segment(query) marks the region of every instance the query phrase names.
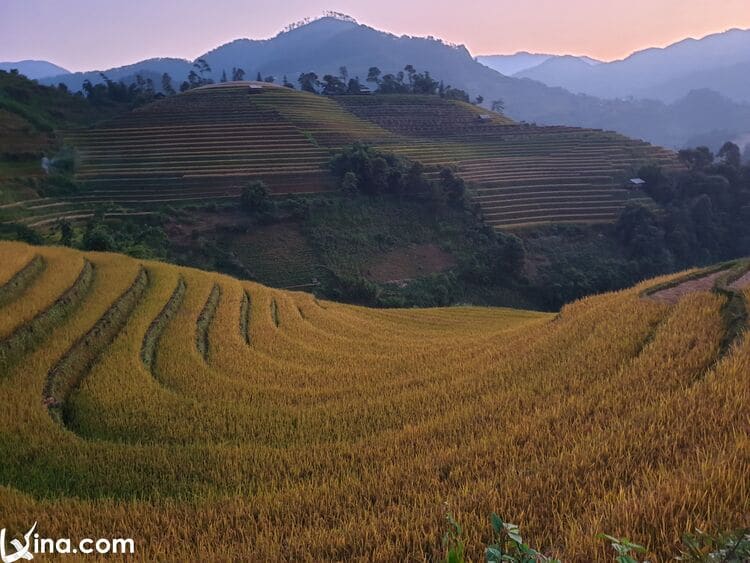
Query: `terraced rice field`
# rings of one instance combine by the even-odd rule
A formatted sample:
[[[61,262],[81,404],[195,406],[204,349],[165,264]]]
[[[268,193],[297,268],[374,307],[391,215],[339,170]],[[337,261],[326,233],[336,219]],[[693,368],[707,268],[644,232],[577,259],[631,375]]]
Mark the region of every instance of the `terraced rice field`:
[[[614,133],[568,127],[540,127],[514,123],[494,114],[488,114],[489,119],[480,119],[481,110],[470,105],[429,98],[420,99],[410,96],[375,97],[340,97],[342,105],[357,115],[398,133],[418,138],[419,142],[393,147],[394,151],[429,164],[438,165],[452,164],[458,167],[459,175],[473,185],[476,199],[483,209],[486,221],[497,228],[516,228],[554,222],[608,222],[614,220],[627,201],[641,196],[633,196],[624,186],[624,180],[632,176],[640,165],[655,162],[668,169],[677,166],[673,153]]]
[[[204,272],[108,254],[0,243],[0,521],[11,533],[24,532],[37,520],[39,533],[49,537],[134,537],[137,561],[278,560],[435,560],[441,556],[446,510],[463,524],[469,558],[479,561],[490,535],[488,516],[493,510],[522,526],[529,543],[568,561],[612,560],[595,534],[605,531],[646,544],[649,560],[666,560],[682,533],[693,529],[726,530],[746,525],[750,504],[750,340],[741,334],[726,345],[729,328],[723,312],[730,294],[703,290],[685,294],[673,304],[642,297],[643,291],[681,276],[650,281],[629,290],[588,298],[566,307],[558,317],[516,310],[466,307],[420,310],[377,310],[320,301],[308,294],[287,292]],[[731,298],[747,302],[750,289],[742,285]]]
[[[234,199],[248,179],[263,179],[275,194],[315,192],[335,189],[335,183],[325,166],[332,152],[359,140],[422,162],[435,172],[439,166],[452,165],[471,183],[488,223],[499,228],[515,228],[553,222],[589,222],[612,221],[632,196],[622,185],[642,163],[658,163],[668,168],[677,166],[673,153],[611,132],[563,127],[540,127],[517,123],[469,104],[425,96],[357,96],[323,97],[266,84],[244,82],[212,85],[158,101],[94,129],[67,132],[67,141],[77,147],[81,162],[76,176],[89,189],[84,196],[23,203],[17,210],[18,220],[34,226],[50,225],[59,217],[88,217],[96,206],[115,204],[121,214],[133,209],[146,212],[162,205]]]
[[[70,141],[80,147],[81,165],[76,175],[82,180],[107,180],[108,187],[146,187],[156,179],[160,188],[176,181],[181,188],[183,180],[203,180],[197,185],[205,186],[236,185],[238,176],[244,178],[261,176],[277,191],[297,192],[311,190],[305,186],[316,185],[316,177],[325,175],[322,166],[328,160],[328,152],[318,147],[296,127],[288,122],[275,110],[254,102],[254,95],[262,95],[262,89],[252,90],[246,87],[209,88],[190,91],[174,99],[161,100],[112,121],[106,127],[69,134]]]

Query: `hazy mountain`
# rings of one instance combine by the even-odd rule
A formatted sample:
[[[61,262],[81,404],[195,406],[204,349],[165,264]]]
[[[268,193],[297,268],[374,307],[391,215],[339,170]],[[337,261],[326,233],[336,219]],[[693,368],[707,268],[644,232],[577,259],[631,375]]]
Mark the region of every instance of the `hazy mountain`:
[[[708,87],[719,92],[732,99],[746,102],[750,102],[750,59],[746,62],[740,63],[730,66],[687,73],[678,77],[638,91],[637,96],[642,97],[648,97],[672,101],[680,97],[691,90]]]
[[[183,59],[171,58],[155,58],[138,62],[130,65],[98,71],[80,72],[48,76],[38,81],[43,84],[56,85],[63,82],[70,89],[74,91],[80,90],[85,80],[95,83],[102,82],[101,72],[105,74],[109,79],[116,81],[123,81],[127,83],[134,81],[136,75],[140,74],[144,78],[151,78],[159,88],[162,73],[167,72],[175,79],[176,89],[192,68],[192,62]]]
[[[665,134],[671,135],[673,139],[685,139],[682,144],[687,146],[706,145],[716,151],[725,141],[743,138],[750,133],[750,104],[738,104],[718,93],[708,89],[701,89],[692,91],[686,96],[668,106],[670,114],[669,127]],[[679,146],[678,142],[672,143]]]
[[[573,95],[559,88],[551,88],[536,82],[506,77],[474,60],[465,47],[446,44],[436,39],[393,35],[347,20],[325,17],[265,40],[238,39],[201,55],[212,67],[212,78],[217,81],[225,70],[229,76],[234,66],[244,68],[247,78],[254,79],[258,72],[263,76],[274,76],[279,83],[284,75],[294,83],[301,72],[315,71],[319,76],[329,73],[338,74],[340,66],[346,66],[351,77],[358,76],[364,81],[371,66],[378,66],[384,73],[401,71],[406,64],[412,64],[419,70],[429,70],[433,76],[453,86],[465,89],[474,96],[480,94],[489,102],[500,98],[504,100],[508,114],[520,120],[552,122],[575,115],[590,105],[597,105],[599,100]],[[104,71],[109,78],[116,80],[133,79],[136,74],[169,72],[176,85],[184,80],[191,69],[191,62],[180,59],[152,59]],[[99,71],[44,78],[41,82],[49,84],[64,82],[73,90],[79,89],[84,80],[102,81]]]
[[[562,86],[562,83],[579,83],[587,79],[594,65],[578,57],[570,56],[559,56],[557,57],[551,57],[536,66],[525,69],[514,74],[515,77],[532,79],[549,85]]]
[[[378,66],[384,73],[400,71],[408,63],[420,70],[429,70],[434,77],[456,87],[464,88],[473,95],[482,94],[488,102],[502,98],[510,115],[522,120],[539,120],[555,122],[558,116],[574,115],[587,106],[599,103],[595,99],[573,95],[559,88],[550,88],[537,82],[506,77],[474,60],[465,47],[448,45],[436,39],[392,35],[348,20],[326,17],[282,33],[269,40],[238,39],[201,55],[212,67],[212,78],[217,81],[225,70],[229,76],[233,67],[242,67],[246,72],[246,78],[254,79],[257,73],[274,76],[278,83],[285,74],[294,83],[301,72],[313,71],[321,76],[327,73],[338,74],[340,66],[347,66],[350,76],[358,76],[364,81],[370,66]],[[185,79],[191,68],[191,62],[179,59],[151,59],[134,64],[104,71],[110,79],[132,79],[137,73],[153,72],[156,76],[168,71],[176,85]],[[78,90],[85,79],[97,82],[102,80],[98,71],[45,78],[42,83],[54,84],[61,81]]]
[[[466,89],[472,97],[482,94],[487,105],[498,98],[504,101],[507,114],[514,119],[542,124],[561,124],[608,129],[667,146],[681,147],[689,139],[716,129],[731,128],[738,135],[750,132],[750,107],[737,104],[720,96],[719,110],[712,106],[716,101],[709,96],[693,96],[686,102],[696,115],[712,116],[713,123],[692,119],[683,122],[679,104],[670,106],[656,100],[638,100],[604,99],[573,93],[558,87],[550,87],[536,80],[506,76],[475,60],[465,47],[446,44],[436,39],[393,35],[347,20],[327,17],[297,27],[266,40],[238,39],[210,51],[202,56],[212,67],[212,79],[218,80],[224,70],[230,77],[233,66],[243,68],[248,79],[254,79],[258,72],[263,76],[274,76],[278,84],[284,75],[294,84],[301,72],[315,71],[321,77],[327,73],[338,74],[341,66],[346,66],[351,77],[358,76],[364,81],[371,66],[378,66],[383,73],[398,72],[408,63],[420,70],[429,70],[435,78],[455,87]],[[138,74],[153,78],[158,88],[162,72],[170,73],[176,88],[186,77],[193,63],[180,59],[151,59],[130,65],[104,71],[111,79],[130,81]],[[595,70],[615,63],[592,66],[576,57],[554,57],[537,66],[548,67],[554,64],[578,72],[585,68]],[[40,82],[54,84],[61,81],[78,90],[84,80],[101,81],[98,71],[47,78]],[[665,73],[659,73],[661,81],[671,78]]]
[[[536,67],[551,59],[561,58],[566,56],[535,53],[530,53],[522,51],[511,55],[494,55],[480,56],[476,57],[477,61],[507,76],[512,76],[522,71]],[[595,65],[601,63],[598,60],[584,56],[574,58],[590,65]]]
[[[457,87],[459,77],[470,78],[474,67],[484,68],[473,60],[465,46],[449,46],[433,38],[398,37],[349,21],[326,17],[290,31],[284,32],[269,40],[239,39],[208,52],[203,57],[213,69],[214,78],[218,78],[224,70],[229,74],[233,66],[242,67],[253,79],[258,71],[264,76],[275,76],[278,82],[285,74],[293,83],[301,72],[315,71],[319,76],[330,73],[338,75],[340,66],[346,66],[351,77],[358,76],[364,81],[370,66],[377,66],[385,73],[401,71],[406,64],[411,64],[420,70],[427,70]]]
[[[507,76],[511,76],[518,72],[534,67],[546,61],[554,55],[547,54],[522,52],[518,52],[511,55],[489,55],[476,57],[477,61]]]
[[[622,60],[593,66],[585,65],[572,66],[566,58],[549,59],[536,67],[519,71],[515,76],[531,78],[552,86],[559,86],[574,92],[609,98],[633,96],[638,97],[650,97],[666,101],[672,101],[697,88],[710,88],[736,100],[750,100],[750,81],[747,77],[747,66],[750,62],[750,30],[734,29],[699,39],[686,39],[664,48],[652,48],[637,52]]]
[[[33,60],[24,60],[15,62],[0,62],[0,70],[9,71],[13,69],[17,69],[19,73],[24,75],[28,78],[33,79],[38,79],[54,75],[68,74],[69,71],[59,66],[47,61]]]

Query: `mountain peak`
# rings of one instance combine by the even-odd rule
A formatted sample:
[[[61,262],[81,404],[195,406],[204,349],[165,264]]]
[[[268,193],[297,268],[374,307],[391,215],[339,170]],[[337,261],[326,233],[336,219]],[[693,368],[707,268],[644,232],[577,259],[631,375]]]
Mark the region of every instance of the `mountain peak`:
[[[308,17],[288,25],[280,32],[277,36],[303,29],[322,28],[338,28],[336,29],[351,28],[360,25],[358,21],[351,16],[342,13],[329,11],[318,17]]]

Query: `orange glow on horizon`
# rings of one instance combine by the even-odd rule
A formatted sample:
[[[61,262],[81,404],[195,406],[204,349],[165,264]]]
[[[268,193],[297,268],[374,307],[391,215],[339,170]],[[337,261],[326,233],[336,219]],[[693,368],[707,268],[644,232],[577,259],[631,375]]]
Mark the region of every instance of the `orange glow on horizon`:
[[[523,51],[583,55],[605,60],[619,59],[644,48],[665,46],[688,37],[698,38],[732,28],[750,28],[750,0],[524,0],[471,0],[457,3],[453,0],[382,0],[378,1],[348,0],[216,0],[208,5],[201,0],[3,0],[0,9],[0,60],[46,59],[73,70],[105,69],[152,57],[179,57],[192,59],[215,47],[240,37],[270,38],[288,24],[307,16],[315,16],[329,9],[350,14],[363,24],[399,35],[434,36],[449,42],[466,45],[473,55],[508,54]]]

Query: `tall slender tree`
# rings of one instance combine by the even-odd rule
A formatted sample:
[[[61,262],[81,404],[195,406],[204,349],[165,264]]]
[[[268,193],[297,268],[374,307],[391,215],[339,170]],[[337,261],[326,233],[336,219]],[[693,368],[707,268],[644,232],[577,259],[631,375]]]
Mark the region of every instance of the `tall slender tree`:
[[[165,95],[170,96],[174,95],[176,93],[172,83],[172,79],[170,75],[165,72],[162,76],[162,90]]]

